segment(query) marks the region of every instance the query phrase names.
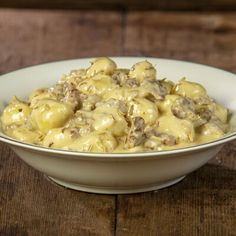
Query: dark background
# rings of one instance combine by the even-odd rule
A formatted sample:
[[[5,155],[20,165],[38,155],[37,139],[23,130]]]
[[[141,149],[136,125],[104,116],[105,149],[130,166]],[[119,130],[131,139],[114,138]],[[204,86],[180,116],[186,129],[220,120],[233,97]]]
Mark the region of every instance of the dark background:
[[[182,11],[191,10],[199,10],[203,11],[210,10],[231,10],[229,11],[236,10],[236,1],[234,0],[186,0],[172,0],[174,1],[166,0],[150,0],[146,1],[142,0],[56,0],[52,1],[44,0],[1,0],[0,7],[28,8],[59,9],[92,9],[125,10],[184,10]]]

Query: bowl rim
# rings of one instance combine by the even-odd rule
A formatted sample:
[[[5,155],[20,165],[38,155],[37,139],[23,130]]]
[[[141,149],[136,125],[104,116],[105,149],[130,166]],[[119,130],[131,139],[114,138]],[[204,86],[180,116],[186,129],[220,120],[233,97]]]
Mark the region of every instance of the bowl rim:
[[[45,147],[24,142],[14,139],[4,134],[0,130],[0,141],[15,146],[27,149],[31,151],[38,151],[45,153],[58,154],[72,156],[84,157],[109,158],[124,158],[133,157],[137,158],[148,157],[154,157],[178,154],[195,151],[201,151],[201,150],[224,144],[225,143],[236,139],[236,131],[231,132],[218,139],[208,142],[204,143],[175,149],[167,150],[156,151],[136,152],[121,152],[113,153],[83,152]],[[227,73],[236,78],[236,74],[232,72],[212,66],[196,62],[174,59],[147,56],[107,56],[113,60],[120,59],[140,59],[151,60],[155,59],[160,60],[174,62],[178,63],[178,62],[195,65],[208,68],[217,70],[224,73]],[[0,75],[0,77],[6,76],[19,71],[28,69],[32,69],[35,67],[61,62],[60,63],[71,61],[88,60],[92,60],[98,57],[82,57],[80,58],[64,59],[55,61],[51,61],[34,65],[23,67]]]
[[[205,143],[186,147],[169,150],[154,151],[140,152],[125,152],[121,153],[117,152],[118,153],[86,152],[81,152],[77,151],[60,149],[52,148],[45,147],[24,142],[22,142],[4,135],[3,136],[1,132],[0,134],[0,141],[15,146],[22,148],[27,149],[30,151],[34,151],[46,153],[65,155],[72,156],[84,157],[109,158],[109,159],[114,158],[119,158],[136,157],[134,158],[151,157],[166,156],[185,153],[190,152],[196,151],[200,151],[217,146],[222,145],[226,143],[235,139],[236,139],[236,132],[232,133],[232,134],[224,136],[222,138]]]

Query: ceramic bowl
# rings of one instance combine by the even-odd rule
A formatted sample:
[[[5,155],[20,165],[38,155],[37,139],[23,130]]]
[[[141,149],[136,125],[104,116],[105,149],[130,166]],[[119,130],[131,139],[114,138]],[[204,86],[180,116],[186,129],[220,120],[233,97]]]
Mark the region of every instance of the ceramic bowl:
[[[86,153],[51,149],[32,145],[20,142],[0,134],[0,140],[9,145],[12,150],[24,161],[29,165],[41,172],[60,185],[70,188],[83,191],[98,193],[112,194],[133,193],[154,190],[169,186],[180,181],[188,174],[200,167],[217,154],[224,144],[236,138],[236,129],[232,127],[232,131],[224,137],[215,141],[195,146],[175,150],[155,152],[131,153],[122,153],[118,154],[104,153]],[[146,59],[155,65],[157,70],[158,79],[167,78],[172,81],[176,81],[185,76],[189,80],[201,83],[207,90],[209,95],[222,104],[232,110],[236,110],[236,75],[222,70],[207,66],[188,62],[173,60],[153,58],[129,57],[117,57],[113,58],[119,67],[129,68],[135,63]],[[19,70],[0,76],[0,113],[14,94],[23,100],[35,89],[52,85],[60,78],[63,73],[68,73],[71,69],[84,68],[89,65],[90,58],[82,59],[70,60],[55,62],[34,66]]]

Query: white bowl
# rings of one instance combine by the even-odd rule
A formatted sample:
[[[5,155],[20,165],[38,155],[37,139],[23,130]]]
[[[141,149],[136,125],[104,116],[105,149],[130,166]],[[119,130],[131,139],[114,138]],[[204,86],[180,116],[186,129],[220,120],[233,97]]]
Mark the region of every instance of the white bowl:
[[[59,150],[46,148],[23,143],[0,134],[0,140],[8,144],[15,152],[19,157],[31,166],[45,174],[55,182],[66,187],[78,190],[97,193],[116,194],[141,192],[158,189],[169,186],[181,180],[184,176],[202,166],[218,152],[222,148],[223,144],[236,138],[236,133],[234,128],[231,133],[220,139],[209,143],[175,150],[155,152],[131,153],[118,154],[100,153],[87,153]],[[157,69],[159,79],[166,77],[171,80],[176,81],[183,77],[187,77],[189,80],[201,83],[207,90],[210,96],[214,98],[219,102],[232,110],[236,110],[236,75],[222,70],[203,65],[174,60],[151,58],[129,57],[119,57],[113,58],[119,67],[128,68],[137,62],[146,59],[155,65]],[[27,97],[34,89],[49,86],[53,84],[60,78],[61,74],[66,73],[73,69],[87,67],[91,58],[55,62],[31,67],[19,70],[0,76],[0,112],[9,101],[13,95],[23,99]]]

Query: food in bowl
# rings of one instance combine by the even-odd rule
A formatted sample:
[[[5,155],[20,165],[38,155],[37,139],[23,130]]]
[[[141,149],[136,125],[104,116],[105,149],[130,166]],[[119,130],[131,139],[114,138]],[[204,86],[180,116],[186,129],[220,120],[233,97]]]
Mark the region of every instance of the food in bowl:
[[[182,180],[185,176],[203,165],[220,151],[224,144],[236,139],[236,95],[235,91],[236,83],[236,75],[226,71],[204,65],[194,63],[175,60],[155,58],[127,57],[117,57],[112,59],[122,68],[130,68],[139,61],[143,61],[147,60],[154,65],[158,65],[158,79],[167,78],[177,83],[178,79],[184,76],[192,81],[202,84],[207,90],[210,97],[214,98],[217,102],[230,109],[230,128],[229,132],[216,140],[199,145],[183,148],[177,148],[179,144],[172,146],[174,150],[128,152],[120,153],[114,151],[113,153],[105,152],[98,153],[94,152],[84,152],[53,148],[46,148],[40,145],[33,145],[26,141],[21,141],[12,138],[0,132],[0,141],[6,144],[26,163],[47,176],[55,182],[68,188],[84,191],[98,193],[114,194],[127,193],[134,193],[160,189],[174,184]],[[38,88],[43,87],[45,88],[57,83],[58,79],[65,71],[69,71],[73,68],[83,68],[89,66],[90,58],[77,59],[47,63],[22,69],[0,76],[0,114],[7,105],[14,94],[19,98],[26,101],[29,94]],[[158,114],[161,115],[161,109]]]
[[[111,153],[128,152],[157,151],[173,149],[204,143],[220,138],[229,131],[229,114],[228,109],[218,103],[208,96],[206,89],[198,83],[191,82],[184,78],[175,83],[166,79],[156,79],[156,68],[149,61],[141,61],[135,64],[129,69],[118,68],[115,62],[108,58],[98,58],[91,62],[90,68],[73,70],[68,75],[64,75],[56,84],[48,88],[40,88],[32,92],[26,102],[14,97],[1,113],[1,129],[7,135],[18,140],[50,148],[87,152],[107,152]]]

